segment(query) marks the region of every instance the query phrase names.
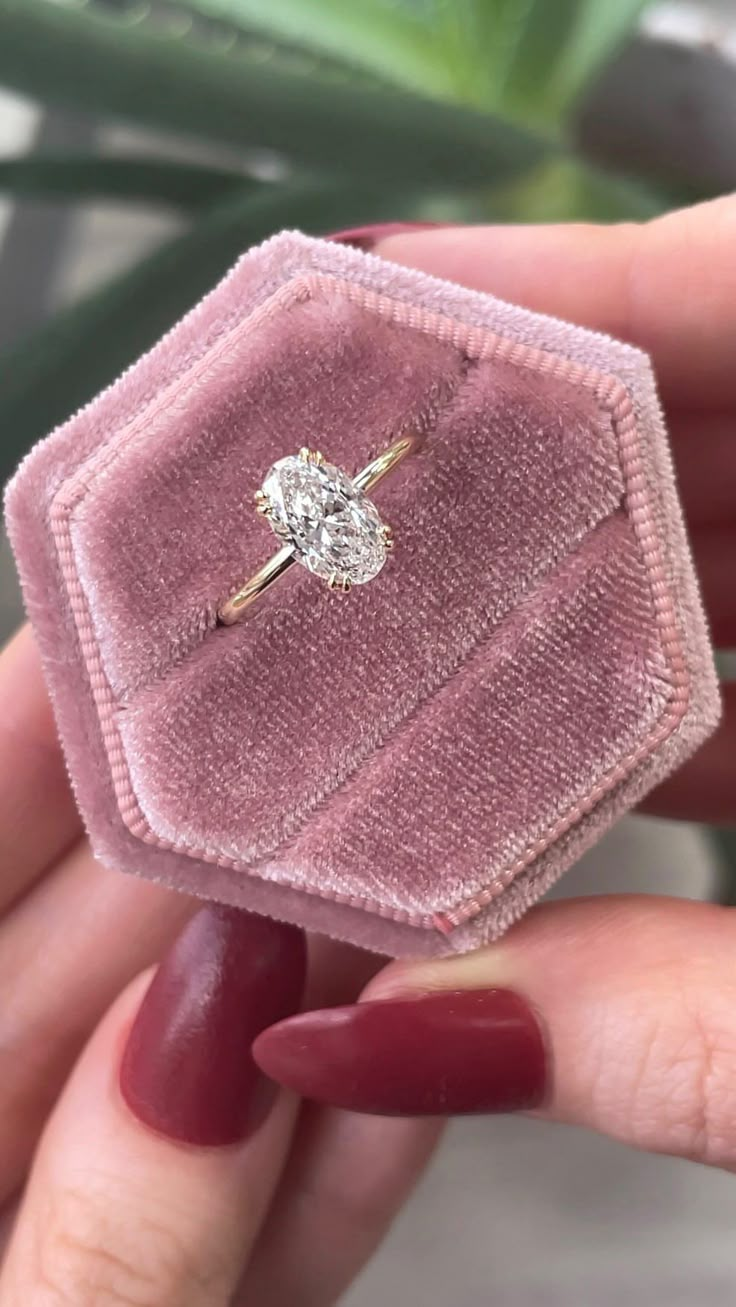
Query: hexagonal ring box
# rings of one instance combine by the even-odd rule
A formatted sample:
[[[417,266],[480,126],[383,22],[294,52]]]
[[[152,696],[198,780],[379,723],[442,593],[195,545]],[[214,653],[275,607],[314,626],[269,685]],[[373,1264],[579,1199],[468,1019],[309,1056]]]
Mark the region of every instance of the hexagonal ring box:
[[[75,791],[96,854],[103,864],[395,954],[460,952],[499,935],[617,818],[690,754],[715,726],[720,711],[717,684],[649,360],[628,345],[325,241],[285,232],[246,254],[221,284],[123,377],[29,453],[7,492],[7,520]],[[270,467],[301,449],[321,452],[328,468],[352,478],[409,431],[421,437],[417,445],[370,494],[378,516],[393,532],[394,547],[377,574],[344,597],[305,567],[293,567],[239,620],[227,625],[217,615],[279,546],[252,501]]]

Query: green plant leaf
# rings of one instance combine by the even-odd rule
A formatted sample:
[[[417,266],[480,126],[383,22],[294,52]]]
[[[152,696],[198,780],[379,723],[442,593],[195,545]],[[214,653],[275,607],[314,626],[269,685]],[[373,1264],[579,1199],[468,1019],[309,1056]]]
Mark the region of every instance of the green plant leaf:
[[[471,0],[472,5],[485,21],[486,33],[490,37],[489,25],[496,26],[502,16],[505,41],[498,47],[498,66],[495,73],[497,79],[492,104],[511,106],[514,112],[523,116],[536,118],[547,112],[551,97],[549,90],[560,58],[570,40],[581,10],[588,0],[535,0]]]
[[[29,446],[92,397],[153,343],[189,308],[214,285],[247,247],[286,226],[322,233],[387,216],[375,195],[346,187],[269,187],[253,198],[231,200],[202,217],[189,231],[164,245],[130,271],[60,314],[0,357],[0,429],[5,434],[0,456],[0,479],[4,480]],[[401,203],[391,216],[402,217]]]
[[[528,121],[544,123],[558,122],[595,73],[631,32],[647,0],[457,0],[452,9],[456,19],[465,12],[465,26],[486,68],[485,93],[477,92],[473,101]],[[483,79],[477,78],[474,85],[481,87]]]
[[[506,187],[499,187],[489,196],[486,204],[488,219],[497,222],[523,222],[527,223],[645,221],[665,211],[669,206],[671,197],[666,192],[641,181],[604,171],[585,161],[568,159],[541,167],[528,177]]]
[[[452,90],[453,78],[433,23],[436,0],[420,6],[402,4],[394,0],[311,0],[271,0],[265,5],[262,0],[184,0],[185,7],[192,11],[233,24],[246,33],[258,33],[337,60],[349,67],[363,70],[399,85],[432,95],[448,95]]]
[[[35,154],[0,160],[0,192],[22,197],[77,202],[100,197],[157,203],[192,209],[207,207],[229,195],[252,193],[261,188],[261,183],[235,171],[161,159],[60,154]]]
[[[229,22],[246,34],[258,33],[343,62],[419,92],[484,109],[509,107],[525,118],[545,122],[566,107],[632,27],[646,0],[420,0],[308,0],[217,0],[183,0],[189,10]]]
[[[233,144],[271,148],[299,164],[337,176],[393,186],[473,187],[525,172],[553,147],[547,142],[498,118],[381,88],[333,85],[299,71],[289,71],[276,60],[266,64],[196,39],[151,27],[151,23],[125,24],[120,17],[89,9],[72,9],[47,0],[0,0],[0,82],[40,99]]]
[[[580,6],[577,19],[566,43],[559,53],[551,90],[557,104],[568,106],[579,96],[601,66],[613,56],[633,31],[648,0],[585,0]]]

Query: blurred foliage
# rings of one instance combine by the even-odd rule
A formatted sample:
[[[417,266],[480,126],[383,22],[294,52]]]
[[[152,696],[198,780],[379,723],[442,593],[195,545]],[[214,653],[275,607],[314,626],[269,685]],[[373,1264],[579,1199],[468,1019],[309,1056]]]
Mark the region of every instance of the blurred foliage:
[[[320,0],[315,4],[299,0],[195,0],[186,7],[235,24],[245,31],[257,31],[321,56],[328,56],[420,94],[536,122],[553,131],[560,127],[560,118],[600,65],[628,32],[643,6],[642,0],[444,0],[415,0],[414,4],[392,0]]]
[[[183,0],[144,4],[91,0],[0,0],[0,83],[47,104],[155,131],[160,157],[34,155],[0,162],[0,191],[72,204],[98,197],[174,207],[187,219],[187,229],[130,272],[79,302],[0,358],[0,420],[4,432],[3,475],[32,441],[107,384],[227,269],[242,248],[286,225],[324,233],[357,223],[415,217],[469,221],[644,217],[664,208],[670,198],[638,182],[609,174],[576,155],[568,125],[576,99],[629,33],[644,0],[256,0]],[[168,153],[172,132],[189,143]]]

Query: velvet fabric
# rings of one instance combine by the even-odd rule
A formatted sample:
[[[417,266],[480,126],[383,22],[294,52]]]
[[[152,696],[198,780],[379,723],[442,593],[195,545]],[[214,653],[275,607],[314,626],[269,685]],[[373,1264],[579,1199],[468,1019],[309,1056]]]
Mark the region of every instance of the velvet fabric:
[[[431,953],[467,949],[499,934],[617,817],[699,745],[719,718],[717,685],[649,361],[630,347],[327,242],[286,232],[246,255],[224,282],[118,382],[31,452],[7,491],[7,520],[82,815],[100,861],[207,897],[251,908],[390,953]],[[343,599],[297,566],[236,627],[217,627],[216,608],[274,551],[275,539],[252,509],[252,496],[270,462],[306,443],[354,473],[407,427],[420,428],[425,442],[373,494],[398,543],[380,577]]]

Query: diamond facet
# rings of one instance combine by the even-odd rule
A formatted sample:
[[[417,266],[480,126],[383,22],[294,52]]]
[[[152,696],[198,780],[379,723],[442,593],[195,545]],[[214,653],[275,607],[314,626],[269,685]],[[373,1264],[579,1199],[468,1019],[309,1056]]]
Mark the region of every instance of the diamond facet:
[[[356,488],[347,474],[331,463],[311,461],[302,455],[291,455],[278,460],[268,472],[262,486],[268,520],[279,537],[294,546],[297,560],[319,577],[334,583],[362,584],[373,578],[382,569],[387,553],[384,525],[372,501]]]

